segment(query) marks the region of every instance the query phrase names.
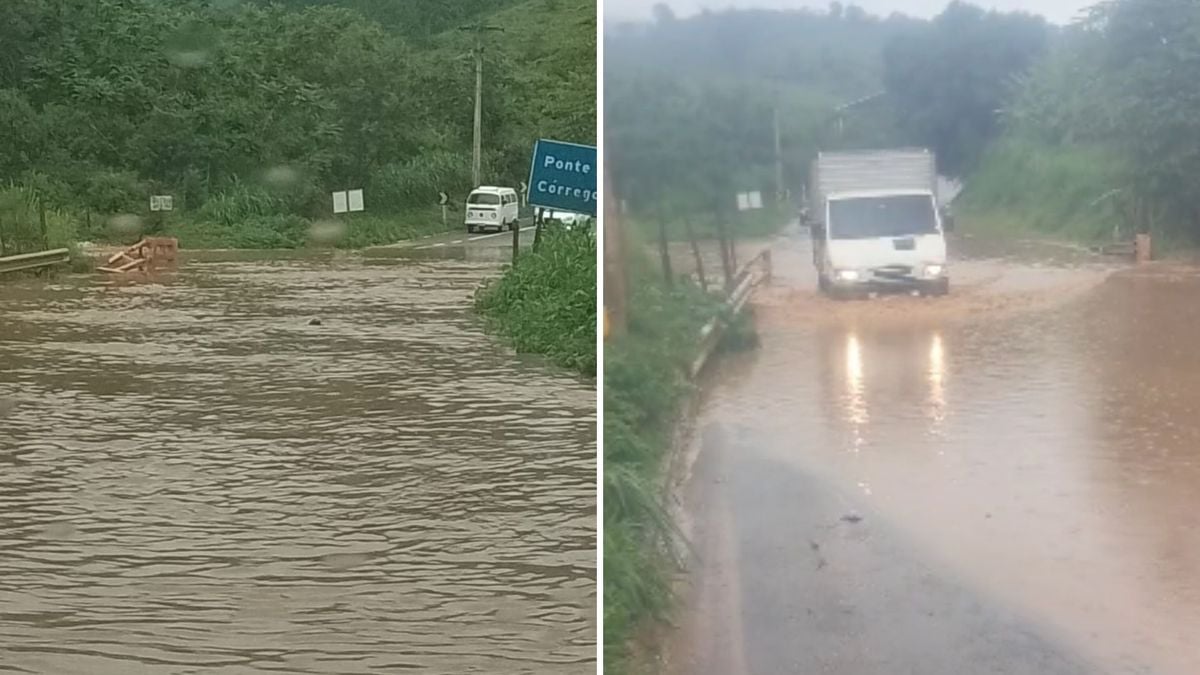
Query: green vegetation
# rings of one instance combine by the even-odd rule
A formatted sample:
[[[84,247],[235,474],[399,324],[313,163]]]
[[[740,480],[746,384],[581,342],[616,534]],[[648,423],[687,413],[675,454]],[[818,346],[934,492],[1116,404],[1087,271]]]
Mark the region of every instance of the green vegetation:
[[[726,11],[679,20],[660,7],[655,24],[618,27],[606,34],[605,133],[615,192],[626,202],[636,222],[660,216],[691,217],[698,228],[720,213],[739,224],[731,234],[742,237],[762,233],[755,221],[732,217],[737,192],[759,190],[767,203],[776,203],[775,111],[783,153],[783,188],[797,205],[809,162],[819,148],[869,145],[892,136],[890,118],[871,111],[837,125],[836,106],[877,93],[883,88],[882,52],[888,43],[920,22],[899,16],[880,21],[855,7],[825,11]],[[775,227],[787,219],[771,218]]]
[[[436,3],[404,3],[363,0],[270,3],[235,0],[9,0],[0,5],[0,177],[32,189],[49,205],[77,215],[81,238],[128,239],[132,233],[108,229],[111,215],[133,214],[149,225],[148,196],[172,193],[177,210],[164,225],[191,245],[294,246],[309,240],[312,226],[330,217],[330,191],[362,186],[372,220],[351,220],[341,245],[380,243],[400,234],[440,228],[440,218],[427,219],[440,190],[461,202],[469,188],[474,86],[473,35],[458,27],[480,21],[505,29],[485,36],[483,181],[514,185],[526,174],[533,141],[541,136],[588,143],[595,138],[595,4],[589,0],[451,1]]]
[[[590,377],[596,376],[596,238],[593,230],[548,226],[536,250],[522,254],[515,266],[509,268],[501,278],[480,289],[476,298],[476,306],[498,332],[510,340],[519,352],[543,354],[559,365]]]
[[[1134,231],[1155,231],[1160,243],[1194,246],[1200,239],[1200,128],[1194,112],[1200,100],[1200,44],[1193,38],[1200,29],[1200,7],[1186,0],[1118,0],[1096,7],[1090,20],[1072,28],[1054,51],[1020,81],[1006,110],[1005,137],[986,152],[979,171],[970,177],[963,199],[968,224],[1020,217],[1036,229],[1080,239],[1097,239],[1119,228],[1127,236]]]
[[[1042,234],[1070,240],[1092,241],[1111,236],[1123,223],[1117,194],[1112,192],[1123,176],[1121,158],[1108,149],[1096,146],[1054,147],[1015,137],[1001,140],[990,147],[981,164],[970,178],[970,187],[965,193],[957,210],[961,220],[971,229],[995,234],[1010,233]]]
[[[71,248],[74,244],[76,235],[75,222],[71,215],[52,208],[46,208],[33,190],[16,186],[0,189],[0,256],[12,255],[59,248]]]
[[[625,672],[628,666],[630,640],[651,621],[664,618],[671,604],[672,545],[673,527],[663,505],[662,488],[666,459],[670,450],[675,419],[689,387],[685,374],[696,354],[699,329],[720,312],[719,300],[690,284],[678,283],[668,289],[650,260],[638,258],[632,273],[628,332],[605,344],[604,431],[604,643],[606,672]]]
[[[989,12],[959,1],[928,22],[895,15],[881,20],[854,7],[832,2],[828,11],[726,11],[681,20],[659,7],[654,24],[621,27],[610,34],[606,72],[606,136],[616,187],[637,221],[662,213],[698,213],[700,222],[726,207],[737,190],[775,188],[773,113],[778,109],[785,189],[797,195],[817,149],[919,145],[935,149],[942,173],[962,178],[966,187],[959,209],[965,228],[1034,232],[1085,240],[1150,230],[1167,239],[1200,241],[1200,91],[1199,5],[1189,0],[1114,0],[1097,5],[1087,18],[1069,27],[1052,26],[1029,14]]]
[[[996,136],[998,129],[995,111],[1007,101],[1012,77],[1026,72],[1045,51],[1050,37],[1048,27],[1042,19],[1019,13],[1003,14],[955,1],[930,22],[916,25],[890,42],[883,54],[888,101],[902,136],[909,143],[934,149],[941,173],[958,176],[974,167],[986,144]]]

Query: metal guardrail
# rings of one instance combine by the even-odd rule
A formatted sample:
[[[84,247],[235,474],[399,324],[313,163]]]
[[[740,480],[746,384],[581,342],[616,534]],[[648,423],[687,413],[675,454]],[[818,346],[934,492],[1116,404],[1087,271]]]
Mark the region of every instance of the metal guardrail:
[[[734,278],[733,289],[726,300],[726,305],[735,315],[741,312],[756,286],[761,282],[769,280],[771,276],[771,260],[770,249],[766,248],[748,261]],[[721,317],[715,317],[702,327],[700,334],[700,350],[698,356],[692,363],[689,374],[692,378],[696,377],[705,366],[715,350],[722,334]],[[755,275],[756,269],[761,270]]]
[[[69,262],[70,256],[69,249],[62,248],[44,251],[10,256],[0,258],[0,274],[50,266]]]

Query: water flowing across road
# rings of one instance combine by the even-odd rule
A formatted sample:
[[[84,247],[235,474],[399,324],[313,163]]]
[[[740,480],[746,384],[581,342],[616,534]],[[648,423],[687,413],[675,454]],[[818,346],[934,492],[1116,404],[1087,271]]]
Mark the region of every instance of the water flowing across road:
[[[494,261],[366,259],[355,255],[279,257],[254,253],[188,261],[178,272],[154,281],[115,283],[87,275],[0,285],[0,589],[0,671],[28,673],[270,673],[465,672],[591,673],[595,657],[595,387],[533,360],[518,358],[484,333],[469,298],[481,280],[498,272]]]
[[[684,514],[697,549],[687,606],[671,655],[675,673],[720,673],[1150,673],[1190,675],[1200,668],[1200,393],[1200,304],[1200,269],[1162,264],[1123,270],[1064,249],[1051,253],[986,251],[954,262],[955,290],[945,299],[890,297],[842,304],[817,297],[806,242],[798,236],[775,244],[775,281],[757,294],[754,305],[762,349],[723,361],[710,373],[691,451]]]

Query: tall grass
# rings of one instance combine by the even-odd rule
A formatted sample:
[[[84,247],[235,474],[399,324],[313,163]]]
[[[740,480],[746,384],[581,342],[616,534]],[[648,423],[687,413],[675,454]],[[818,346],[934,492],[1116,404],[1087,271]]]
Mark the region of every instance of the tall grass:
[[[629,669],[629,645],[639,629],[665,617],[672,604],[671,587],[673,526],[663,506],[663,470],[671,447],[673,427],[681,404],[690,389],[685,370],[697,354],[699,329],[722,310],[719,299],[684,281],[665,288],[652,262],[638,255],[632,274],[634,292],[631,300],[628,333],[605,344],[604,433],[604,590],[605,633],[603,637],[607,672],[622,673]]]
[[[1101,147],[1081,145],[1067,146],[1009,137],[995,144],[986,154],[978,170],[968,178],[965,189],[959,199],[958,210],[965,227],[996,234],[1021,233],[1039,233],[1076,240],[1091,241],[1111,236],[1115,228],[1127,225],[1122,209],[1123,179],[1126,169],[1118,155]]]
[[[5,254],[10,255],[60,248],[71,248],[75,245],[78,220],[76,215],[62,210],[45,208],[45,229],[42,228],[42,202],[35,190],[24,187],[11,185],[0,190],[0,246]]]
[[[456,203],[465,200],[472,184],[470,154],[436,151],[415,157],[403,162],[389,164],[376,171],[371,177],[369,189],[374,203],[387,210],[405,210],[415,206],[437,204],[438,192],[446,191]],[[482,158],[483,176],[495,176],[495,156],[488,154]]]
[[[544,354],[561,366],[591,377],[596,375],[596,239],[592,231],[550,227],[546,232],[538,251],[526,253],[496,281],[480,289],[476,297],[476,307],[499,332],[512,342],[519,352]]]

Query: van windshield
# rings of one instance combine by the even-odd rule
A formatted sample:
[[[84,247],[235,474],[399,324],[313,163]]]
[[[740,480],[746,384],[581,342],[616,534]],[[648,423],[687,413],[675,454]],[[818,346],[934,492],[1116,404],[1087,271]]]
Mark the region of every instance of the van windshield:
[[[498,195],[486,193],[473,193],[468,198],[468,204],[496,205],[500,203],[500,198]]]
[[[842,199],[830,201],[829,235],[831,239],[860,239],[929,234],[934,234],[938,232],[936,215],[932,197],[928,195],[896,195],[891,196]]]

